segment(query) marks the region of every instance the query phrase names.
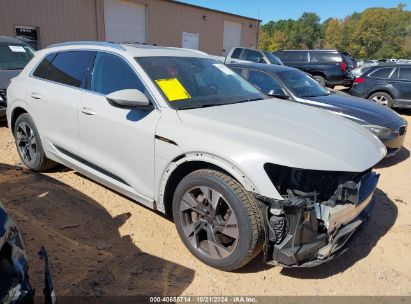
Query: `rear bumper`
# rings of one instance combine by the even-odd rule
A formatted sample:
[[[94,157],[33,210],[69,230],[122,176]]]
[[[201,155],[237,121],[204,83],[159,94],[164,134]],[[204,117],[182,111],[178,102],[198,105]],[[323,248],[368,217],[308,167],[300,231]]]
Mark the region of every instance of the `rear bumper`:
[[[344,86],[351,87],[353,83],[355,78],[353,76],[347,75],[345,78],[337,80],[333,80],[327,81],[327,85],[334,85],[332,86],[340,85]]]
[[[374,173],[370,173],[361,180],[361,186],[359,189],[359,199],[356,205],[349,203],[332,207],[325,207],[317,203],[315,208],[299,208],[295,207],[293,211],[286,211],[287,224],[288,230],[281,242],[275,242],[270,234],[264,248],[264,254],[265,262],[271,265],[276,265],[284,267],[313,267],[329,261],[335,257],[342,254],[349,248],[352,238],[363,224],[368,221],[375,203],[373,195],[377,186],[379,176]],[[272,224],[272,219],[268,223],[268,231],[277,229]],[[323,222],[328,229],[321,229],[319,223]],[[293,218],[297,214],[298,219],[293,222]]]

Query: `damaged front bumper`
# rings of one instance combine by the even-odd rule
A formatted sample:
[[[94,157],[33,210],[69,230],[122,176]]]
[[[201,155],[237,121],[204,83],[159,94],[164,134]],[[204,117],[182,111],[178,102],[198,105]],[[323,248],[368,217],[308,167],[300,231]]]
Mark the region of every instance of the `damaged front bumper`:
[[[374,195],[380,175],[370,171],[364,173],[355,181],[351,180],[341,183],[330,198],[326,200],[319,199],[319,193],[315,192],[308,193],[297,190],[288,190],[283,201],[273,200],[256,195],[257,199],[263,202],[266,228],[266,240],[264,248],[265,263],[287,267],[313,267],[328,261],[345,252],[348,248],[349,241],[362,224],[368,220],[375,203]]]

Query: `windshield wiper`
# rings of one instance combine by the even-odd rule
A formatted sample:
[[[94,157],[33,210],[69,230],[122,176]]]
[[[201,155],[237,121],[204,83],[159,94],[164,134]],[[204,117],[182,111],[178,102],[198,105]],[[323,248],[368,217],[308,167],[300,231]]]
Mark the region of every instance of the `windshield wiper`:
[[[19,70],[23,68],[20,67],[14,67],[10,68],[0,68],[0,70]]]
[[[193,109],[200,108],[204,108],[216,106],[227,105],[225,104],[220,104],[216,103],[218,104],[199,104],[191,106],[183,107],[179,108],[179,110]]]
[[[328,92],[327,94],[313,95],[306,95],[300,96],[303,98],[318,97],[325,96],[329,96],[330,95]]]
[[[244,100],[231,103],[233,104],[238,103],[248,102],[255,101],[263,100],[263,98],[259,97],[257,98],[248,99]]]

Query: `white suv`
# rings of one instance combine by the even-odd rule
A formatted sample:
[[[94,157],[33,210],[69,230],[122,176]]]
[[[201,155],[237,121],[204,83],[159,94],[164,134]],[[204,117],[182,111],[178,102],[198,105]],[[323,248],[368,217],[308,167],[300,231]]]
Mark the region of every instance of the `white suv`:
[[[379,140],[361,126],[322,110],[276,99],[269,99],[241,77],[219,62],[199,52],[181,49],[93,42],[79,42],[55,45],[38,52],[20,75],[13,79],[7,93],[9,98],[7,113],[9,126],[15,136],[18,152],[25,165],[35,171],[43,171],[61,163],[155,210],[172,214],[180,237],[189,250],[202,261],[218,269],[233,270],[245,265],[263,249],[267,262],[287,266],[308,266],[326,261],[340,250],[371,210],[378,177],[371,168],[384,157],[386,150]]]

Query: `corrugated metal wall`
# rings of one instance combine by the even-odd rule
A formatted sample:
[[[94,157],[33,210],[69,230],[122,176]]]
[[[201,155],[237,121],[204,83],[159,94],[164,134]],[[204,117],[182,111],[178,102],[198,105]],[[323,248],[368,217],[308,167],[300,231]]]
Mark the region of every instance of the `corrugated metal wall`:
[[[258,22],[252,20],[194,7],[175,4],[168,1],[156,0],[150,0],[146,1],[140,0],[133,0],[141,3],[145,2],[149,4],[147,8],[148,12],[148,37],[149,42],[168,46],[181,46],[182,36],[182,31],[199,33],[200,39],[200,50],[204,51],[211,54],[222,55],[223,43],[224,20],[236,22],[243,24],[242,39],[242,46],[255,47],[256,45],[258,30]],[[207,20],[203,20],[203,16],[207,16]]]
[[[98,40],[97,25],[96,0],[0,0],[0,35],[4,35],[15,36],[15,25],[20,25],[31,26],[40,28],[40,43],[41,47],[45,47],[53,43],[74,40]]]
[[[40,28],[40,46],[45,47],[53,43],[76,40],[104,40],[104,0],[0,0],[0,35],[6,35],[15,36],[15,25],[35,26]],[[224,20],[243,23],[242,40],[242,46],[255,47],[257,42],[258,28],[258,21],[190,6],[182,5],[162,0],[126,0],[146,5],[147,11],[147,42],[165,46],[172,46],[181,47],[183,31],[199,33],[200,39],[200,50],[217,55],[222,55],[223,43]],[[203,16],[208,17],[204,21]]]

